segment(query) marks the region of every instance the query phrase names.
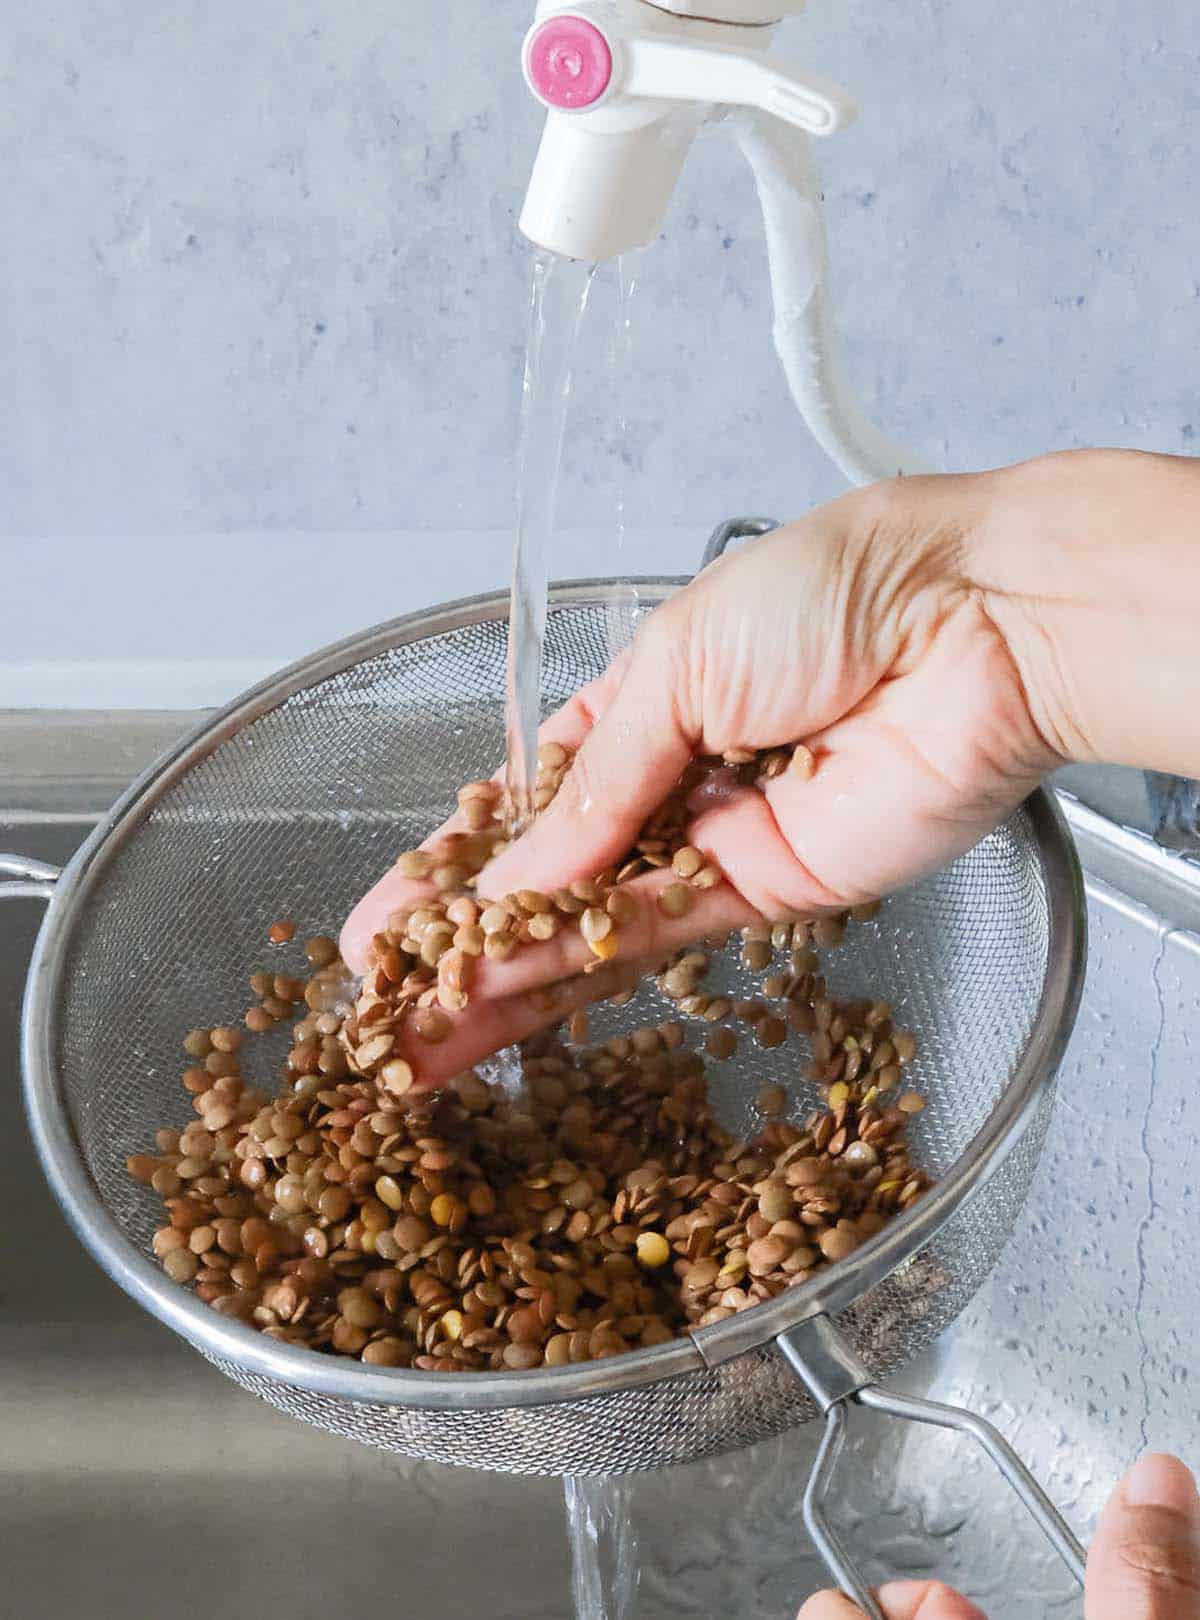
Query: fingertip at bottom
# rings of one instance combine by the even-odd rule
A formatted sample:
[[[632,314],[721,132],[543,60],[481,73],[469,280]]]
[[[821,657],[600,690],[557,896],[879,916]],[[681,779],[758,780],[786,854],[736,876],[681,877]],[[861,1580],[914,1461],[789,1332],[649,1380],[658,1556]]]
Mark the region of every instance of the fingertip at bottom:
[[[879,1590],[880,1601],[889,1620],[988,1620],[983,1612],[968,1599],[941,1582],[920,1582],[902,1581],[887,1583]]]
[[[862,1611],[842,1593],[831,1591],[827,1591],[816,1594],[807,1601],[799,1612],[796,1620],[863,1620]]]

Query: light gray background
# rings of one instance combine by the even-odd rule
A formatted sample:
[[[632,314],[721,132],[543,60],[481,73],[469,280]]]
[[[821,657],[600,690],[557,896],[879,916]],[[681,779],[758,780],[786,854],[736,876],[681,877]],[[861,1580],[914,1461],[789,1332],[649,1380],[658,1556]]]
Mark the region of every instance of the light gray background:
[[[540,121],[519,80],[517,48],[532,7],[516,1],[164,0],[43,0],[0,16],[0,192],[5,200],[0,275],[0,585],[11,606],[0,647],[0,703],[213,702],[259,672],[367,621],[504,581],[513,512],[513,451],[528,272],[514,224]],[[785,25],[783,44],[861,97],[862,121],[820,150],[849,370],[881,425],[948,467],[978,467],[1061,445],[1109,442],[1190,452],[1200,417],[1193,389],[1200,329],[1200,222],[1195,165],[1200,16],[1169,1],[813,0],[808,14]],[[584,342],[564,480],[564,521],[578,532],[560,546],[557,574],[615,570],[614,491],[624,475],[632,536],[624,567],[646,571],[686,567],[711,524],[737,510],[789,515],[837,491],[840,480],[802,433],[773,356],[761,232],[747,175],[729,144],[710,133],[695,150],[661,244],[640,258],[631,372],[612,363],[613,280],[601,282]]]

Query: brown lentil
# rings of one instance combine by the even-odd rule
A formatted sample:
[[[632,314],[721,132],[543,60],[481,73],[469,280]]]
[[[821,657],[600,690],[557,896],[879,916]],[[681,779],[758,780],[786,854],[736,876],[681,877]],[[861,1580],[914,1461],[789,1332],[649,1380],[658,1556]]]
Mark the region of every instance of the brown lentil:
[[[800,742],[794,746],[788,769],[802,780],[811,780],[816,771],[816,757],[810,748]]]
[[[783,1044],[787,1037],[787,1026],[784,1020],[773,1015],[769,1015],[758,1019],[755,1029],[755,1037],[760,1045],[766,1048],[773,1048]]]
[[[699,850],[688,844],[675,851],[672,861],[672,868],[676,876],[685,880],[694,878],[704,864],[704,858]]]
[[[774,1083],[764,1083],[759,1089],[757,1096],[758,1107],[764,1114],[773,1115],[782,1113],[786,1108],[788,1100],[787,1090],[784,1086]]]
[[[917,1042],[915,1036],[910,1032],[902,1030],[894,1033],[892,1037],[892,1041],[899,1063],[905,1064],[911,1061],[915,1057],[917,1049]]]
[[[710,1060],[732,1057],[738,1038],[714,1021],[736,1012],[769,1050],[795,1031],[812,1037],[811,1074],[827,1104],[792,1124],[788,1089],[772,1081],[758,1095],[767,1122],[752,1142],[734,1142],[710,1111],[703,1060],[674,1021],[589,1047],[587,1014],[571,1015],[569,1048],[549,1033],[523,1043],[526,1086],[519,1099],[469,1073],[439,1092],[422,1091],[405,1026],[422,1042],[444,1041],[467,1002],[471,971],[480,953],[495,961],[576,928],[597,960],[617,954],[619,929],[637,921],[638,901],[622,884],[652,868],[670,869],[657,904],[668,916],[682,916],[723,874],[683,837],[687,800],[713,762],[696,762],[627,854],[605,873],[549,895],[529,889],[485,905],[470,894],[476,874],[504,842],[504,797],[498,783],[468,783],[458,798],[468,828],[401,856],[397,869],[439,891],[391,915],[373,943],[370,970],[356,990],[329,935],[307,940],[310,981],[255,972],[245,1029],[259,1034],[288,1019],[293,1043],[274,1102],[246,1089],[239,1067],[241,1031],[225,1025],[188,1032],[185,1080],[198,1120],[157,1133],[158,1155],[132,1154],[127,1169],[167,1205],[152,1247],[167,1273],[217,1308],[287,1341],[385,1366],[461,1371],[565,1365],[659,1343],[762,1302],[848,1254],[926,1191],[930,1179],[910,1162],[904,1129],[926,1100],[912,1090],[884,1103],[918,1046],[884,1001],[835,1002],[810,944],[837,945],[847,915],[746,929],[742,951],[753,972],[765,971],[776,949],[790,954],[791,972],[770,974],[762,989],[788,1016],[776,1017],[764,1002],[699,994],[709,957],[690,950],[664,969],[659,983],[684,1014],[714,1020],[704,1039]],[[741,751],[723,768],[747,786],[790,769],[811,775],[808,749]],[[549,803],[572,761],[561,743],[540,750],[537,805]],[[271,927],[276,944],[295,937],[287,920]]]
[[[714,1060],[723,1061],[731,1057],[737,1049],[737,1035],[733,1030],[723,1027],[718,1027],[709,1031],[705,1038],[705,1050]]]

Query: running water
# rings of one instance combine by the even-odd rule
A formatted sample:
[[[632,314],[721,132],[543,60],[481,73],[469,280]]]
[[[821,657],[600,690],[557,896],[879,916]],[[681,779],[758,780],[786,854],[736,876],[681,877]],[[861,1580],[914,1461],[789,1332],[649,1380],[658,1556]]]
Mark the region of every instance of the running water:
[[[639,600],[637,587],[632,577],[637,572],[626,552],[626,511],[630,468],[632,464],[632,423],[627,407],[632,381],[632,311],[637,282],[635,262],[631,256],[623,256],[617,260],[617,308],[608,357],[617,415],[617,446],[615,500],[615,553],[612,571],[618,584],[607,617],[609,656],[614,657],[630,643],[636,628]]]
[[[532,817],[551,541],[575,349],[596,268],[539,252],[534,260],[518,455],[517,527],[511,592],[506,689],[506,778],[511,834],[519,833]],[[576,1620],[632,1620],[639,1570],[636,1540],[629,1517],[630,1486],[620,1479],[565,1478],[564,1497],[572,1559],[572,1586]],[[618,264],[618,312],[608,356],[617,398],[623,400],[631,358],[630,308],[635,282],[628,260]],[[615,574],[622,579],[630,572],[624,553],[626,488],[630,427],[623,405],[619,409]],[[619,652],[631,638],[637,604],[637,588],[629,583],[615,595],[609,622],[610,651]]]
[[[514,550],[509,629],[506,698],[507,785],[511,835],[520,832],[531,818],[541,694],[541,667],[546,618],[550,545],[576,341],[596,268],[539,251],[534,260],[518,455],[517,535]]]
[[[638,1546],[630,1515],[632,1487],[626,1478],[569,1476],[564,1479],[564,1500],[572,1562],[572,1589],[576,1620],[632,1620],[639,1578]]]

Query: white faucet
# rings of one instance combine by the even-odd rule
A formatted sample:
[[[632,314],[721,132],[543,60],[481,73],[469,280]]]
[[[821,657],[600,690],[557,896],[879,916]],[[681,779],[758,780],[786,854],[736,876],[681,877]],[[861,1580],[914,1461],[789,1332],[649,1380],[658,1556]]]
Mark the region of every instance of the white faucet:
[[[834,133],[855,115],[847,93],[777,58],[769,48],[782,15],[803,9],[804,0],[584,0],[539,0],[536,19],[525,39],[522,62],[529,87],[549,112],[519,225],[535,244],[565,257],[595,263],[646,245],[657,236],[691,143],[704,120],[718,109],[744,108],[732,127],[754,175],[763,215],[775,310],[774,341],[795,402],[814,437],[853,484],[926,470],[922,459],[883,435],[859,408],[841,366],[827,291],[828,260],[819,186],[808,153],[809,137]]]
[[[753,107],[813,135],[830,135],[853,118],[854,106],[845,92],[777,59],[769,49],[781,15],[802,9],[805,0],[582,0],[575,5],[539,0],[536,19],[524,42],[523,67],[531,91],[548,109],[548,117],[520,221],[522,232],[539,246],[573,259],[597,262],[648,244],[658,233],[687,152],[701,123],[716,107]]]

